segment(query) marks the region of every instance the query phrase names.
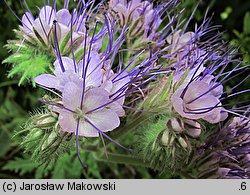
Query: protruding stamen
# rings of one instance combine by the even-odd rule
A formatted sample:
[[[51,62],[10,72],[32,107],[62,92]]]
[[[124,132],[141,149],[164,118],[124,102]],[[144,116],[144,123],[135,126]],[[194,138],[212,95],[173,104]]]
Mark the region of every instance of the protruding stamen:
[[[57,60],[58,58],[59,62],[62,72],[65,72],[65,70],[62,60],[61,56],[60,51],[59,45],[57,37],[57,21],[55,20],[53,21],[54,29],[54,40],[56,52]]]

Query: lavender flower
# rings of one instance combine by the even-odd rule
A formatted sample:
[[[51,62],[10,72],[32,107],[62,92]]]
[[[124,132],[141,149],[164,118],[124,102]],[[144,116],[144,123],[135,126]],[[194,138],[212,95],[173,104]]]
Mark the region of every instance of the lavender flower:
[[[119,124],[119,116],[123,116],[125,113],[122,107],[125,99],[124,95],[126,91],[126,87],[121,94],[119,93],[115,96],[110,98],[111,94],[116,94],[122,87],[127,85],[130,80],[128,74],[124,73],[119,75],[115,74],[110,71],[110,77],[106,72],[104,76],[104,71],[101,67],[101,60],[99,54],[94,51],[85,56],[85,63],[81,60],[76,67],[76,73],[74,69],[74,61],[71,59],[66,57],[62,57],[62,63],[65,70],[63,73],[58,59],[54,64],[55,68],[54,75],[46,74],[40,75],[35,79],[36,83],[44,87],[57,89],[62,92],[62,100],[63,104],[66,109],[53,108],[59,113],[59,123],[63,131],[74,132],[76,128],[77,120],[80,119],[79,131],[79,135],[86,136],[98,136],[99,134],[97,130],[87,122],[86,123],[85,119],[96,125],[97,128],[104,132],[115,129]],[[83,85],[84,81],[84,100],[81,107],[81,100]],[[116,76],[118,81],[113,80]],[[88,64],[86,59],[90,59]],[[87,74],[83,74],[85,70]],[[118,97],[122,95],[122,99]]]
[[[233,59],[235,55],[235,51],[227,47],[225,44],[221,43],[219,35],[213,36],[208,36],[208,33],[214,30],[214,27],[208,27],[209,21],[205,19],[203,24],[194,33],[190,32],[182,34],[178,31],[169,37],[169,42],[171,45],[167,47],[174,50],[170,56],[174,55],[172,66],[174,74],[173,78],[174,92],[171,99],[174,109],[180,116],[187,119],[196,120],[202,119],[212,124],[220,122],[225,120],[230,112],[231,113],[240,116],[238,113],[222,104],[222,101],[232,97],[234,97],[242,93],[247,93],[249,89],[234,93],[229,94],[246,80],[247,78],[235,86],[230,90],[224,91],[223,85],[235,75],[240,75],[247,69],[239,67],[241,62],[236,59]],[[238,63],[233,69],[226,72],[225,71],[230,63]],[[206,37],[208,41],[200,41],[201,37]],[[215,44],[211,46],[210,41]],[[239,106],[243,102],[238,102]],[[226,52],[220,49],[223,48]]]
[[[211,123],[217,123],[226,119],[227,115],[226,111],[222,106],[221,108],[221,103],[219,99],[222,94],[222,86],[216,83],[212,82],[213,76],[211,75],[206,75],[205,77],[191,82],[187,85],[186,83],[182,84],[175,92],[172,97],[173,107],[182,117],[190,119],[202,119],[207,121]]]
[[[158,28],[162,21],[160,18],[160,13],[159,15],[158,10],[153,8],[153,4],[148,1],[134,0],[129,1],[127,0],[112,0],[109,2],[109,6],[111,10],[111,14],[113,12],[115,13],[111,15],[118,15],[118,21],[121,27],[126,26],[124,25],[129,25],[131,29],[130,30],[129,36],[130,38],[134,38],[139,35],[143,35],[144,39],[148,38],[148,39],[152,40],[154,36],[155,38],[157,28]]]
[[[94,88],[86,91],[84,100],[81,109],[81,102],[82,96],[81,92],[82,86],[78,86],[72,82],[68,82],[65,86],[61,96],[63,96],[62,100],[64,107],[68,109],[63,109],[59,110],[59,123],[61,127],[62,131],[73,132],[77,129],[77,121],[80,120],[79,125],[79,135],[87,137],[98,137],[99,135],[97,128],[101,131],[105,132],[113,130],[120,125],[120,121],[115,109],[111,107],[103,105],[110,103],[109,94],[105,89],[99,88]],[[94,111],[92,111],[99,107],[102,107]]]
[[[71,14],[68,7],[70,1],[66,0],[64,2],[64,8],[57,10],[57,5],[55,0],[50,6],[50,3],[46,4],[46,0],[44,3],[44,7],[41,8],[37,17],[32,14],[26,2],[21,3],[24,13],[21,19],[11,10],[20,22],[23,24],[20,27],[22,32],[21,35],[23,36],[21,45],[26,43],[24,42],[29,42],[34,46],[36,41],[43,46],[50,47],[54,48],[55,37],[54,32],[56,27],[56,36],[58,44],[60,47],[60,51],[67,54],[72,51],[72,47],[76,51],[85,38],[87,25],[86,23],[88,14],[92,16],[92,12],[100,6],[100,3],[93,8],[94,1],[89,1],[85,2],[79,1],[75,9],[74,8]],[[97,39],[92,40],[92,50],[99,50],[102,44],[102,39],[95,38]],[[105,30],[103,29],[99,32],[98,36],[103,36]],[[96,18],[93,16],[93,23],[96,23]],[[87,38],[88,44],[90,41],[89,36]],[[5,0],[8,7],[11,8]],[[24,8],[26,8],[26,12]]]
[[[56,94],[61,99],[52,105],[52,111],[59,113],[59,124],[62,130],[70,133],[75,132],[78,137],[78,135],[85,136],[96,137],[100,134],[105,135],[104,132],[113,130],[120,125],[119,117],[125,116],[125,112],[123,106],[127,94],[133,93],[136,89],[140,87],[140,82],[144,85],[143,77],[148,71],[152,65],[151,61],[156,60],[154,56],[150,59],[145,59],[141,65],[127,72],[128,69],[133,63],[135,59],[132,59],[130,63],[122,69],[123,64],[119,64],[118,67],[113,68],[114,58],[119,52],[119,48],[124,40],[124,34],[120,34],[116,41],[113,40],[114,35],[112,30],[108,30],[109,34],[109,41],[105,51],[100,54],[92,50],[92,41],[95,37],[95,31],[92,36],[89,44],[86,37],[81,46],[82,46],[83,56],[79,63],[76,63],[76,58],[71,59],[67,57],[61,56],[58,46],[56,50],[57,59],[54,64],[54,75],[50,74],[44,74],[35,78],[36,83],[40,86]],[[112,29],[112,25],[107,17],[104,24],[106,29]],[[95,26],[94,31],[97,30]]]
[[[71,31],[72,20],[73,21],[74,31],[72,35],[73,37],[73,41],[75,41],[80,38],[83,39],[83,36],[85,32],[84,17],[83,15],[76,16],[78,15],[76,11],[73,12],[73,15],[71,15],[68,9],[61,9],[57,11],[56,10],[55,6],[52,7],[47,5],[42,8],[41,9],[39,14],[37,18],[33,18],[35,17],[29,12],[27,12],[23,15],[22,20],[23,31],[27,34],[28,37],[32,37],[36,38],[37,36],[41,39],[39,40],[42,41],[47,45],[49,45],[51,39],[52,39],[51,35],[53,35],[52,31],[53,25],[53,21],[57,20],[58,29],[60,29],[58,32],[58,38],[59,42],[60,42],[65,39],[66,35]]]

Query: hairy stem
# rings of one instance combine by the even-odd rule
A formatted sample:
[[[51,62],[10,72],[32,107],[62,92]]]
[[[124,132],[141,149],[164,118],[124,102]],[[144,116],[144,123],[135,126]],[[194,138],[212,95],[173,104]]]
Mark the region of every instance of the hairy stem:
[[[101,155],[95,154],[95,158],[100,161],[115,163],[122,164],[128,164],[136,166],[149,167],[150,167],[149,163],[143,161],[142,159],[136,158],[130,155],[118,154],[111,153],[107,153],[108,157],[108,159],[105,155]]]
[[[125,135],[129,132],[133,130],[136,130],[136,128],[150,117],[150,116],[146,114],[143,114],[138,117],[137,117],[132,121],[134,122],[129,123],[122,128],[124,129],[118,129],[117,133],[114,133],[110,136],[112,136],[112,139],[117,139]]]

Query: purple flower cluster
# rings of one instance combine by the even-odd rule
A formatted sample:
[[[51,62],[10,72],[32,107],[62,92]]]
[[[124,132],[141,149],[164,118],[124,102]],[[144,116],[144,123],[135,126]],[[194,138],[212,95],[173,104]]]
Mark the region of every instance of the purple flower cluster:
[[[234,114],[240,116],[235,110],[225,107],[230,105],[223,105],[223,101],[240,94],[249,92],[249,89],[239,92],[231,93],[240,85],[245,81],[248,77],[235,86],[230,90],[225,91],[223,85],[236,75],[243,74],[246,68],[240,66],[241,62],[234,58],[235,52],[224,44],[218,44],[220,40],[220,37],[211,37],[204,41],[200,41],[201,37],[206,37],[207,33],[214,30],[212,27],[206,27],[208,23],[204,23],[202,27],[198,28],[195,32],[182,33],[179,31],[168,37],[168,42],[171,45],[166,47],[170,54],[165,55],[164,58],[171,56],[173,61],[172,66],[174,70],[173,83],[175,90],[171,99],[174,110],[182,117],[187,119],[196,120],[194,121],[201,119],[213,124],[223,121],[228,117],[228,113]],[[230,64],[234,63],[237,63],[234,68],[228,68]],[[210,42],[215,43],[211,46]],[[221,49],[223,47],[226,52]]]
[[[56,1],[54,1],[52,6],[46,4],[41,8],[39,13],[37,17],[34,16],[29,9],[25,1],[25,4],[29,12],[25,12],[21,19],[22,25],[22,30],[25,34],[24,38],[31,42],[35,39],[47,46],[53,45],[55,40],[55,34],[54,30],[56,27],[56,37],[59,45],[64,43],[66,48],[70,49],[70,47],[78,48],[85,38],[86,34],[86,24],[87,16],[89,13],[87,10],[92,3],[91,1],[83,6],[78,5],[71,13],[68,9],[69,0],[64,2],[64,8],[57,10],[56,7]],[[96,39],[93,44],[92,48],[98,50],[102,44],[100,39]],[[87,42],[90,42],[89,38]]]
[[[226,124],[213,133],[207,141],[205,145],[200,148],[196,150],[195,154],[190,164],[192,170],[199,174],[194,177],[199,178],[206,178],[245,179],[250,178],[250,123],[249,119],[244,118],[240,117],[233,117],[230,123]]]
[[[151,149],[144,153],[149,154],[150,158],[153,156],[152,162],[164,162],[165,156],[177,163],[178,156],[186,155],[184,159],[189,159],[189,155],[194,152],[193,158],[188,166],[202,171],[198,173],[197,178],[213,177],[220,178],[249,178],[250,165],[249,160],[250,129],[249,114],[239,114],[249,107],[244,101],[238,101],[239,108],[232,108],[232,103],[224,104],[229,99],[243,93],[248,93],[250,90],[236,91],[238,86],[248,79],[249,75],[229,90],[223,85],[233,78],[245,72],[246,68],[240,66],[241,62],[234,58],[236,52],[222,43],[219,35],[213,36],[208,35],[216,28],[209,26],[210,20],[205,18],[201,26],[195,28],[195,32],[185,32],[190,20],[184,26],[179,23],[179,15],[170,8],[177,6],[179,0],[172,0],[164,2],[135,0],[114,0],[98,3],[94,1],[80,1],[72,11],[68,8],[69,2],[65,0],[63,9],[56,10],[56,1],[50,6],[45,4],[36,18],[29,10],[25,0],[24,3],[28,10],[20,20],[22,23],[21,30],[24,35],[23,39],[31,42],[40,43],[54,54],[50,74],[41,74],[35,78],[35,83],[57,97],[41,100],[47,104],[51,112],[56,113],[60,130],[67,134],[75,134],[77,153],[80,161],[78,146],[78,136],[95,137],[103,136],[121,147],[126,148],[105,134],[120,126],[121,117],[127,116],[124,108],[136,110],[134,116],[140,115],[142,110],[145,114],[140,117],[146,121],[153,114],[162,118],[164,129],[160,126],[159,130],[150,132],[146,140],[149,144],[141,150]],[[202,146],[193,144],[203,132],[204,127],[208,122],[212,128],[219,122],[223,125]],[[164,144],[156,147],[160,148],[155,155],[151,155],[153,151],[152,143],[157,145],[160,135],[164,138]],[[230,119],[230,114],[237,115],[230,124],[223,122]],[[212,171],[208,170],[207,164],[212,167]],[[177,153],[180,147],[184,153]],[[204,159],[209,161],[204,164]],[[234,65],[233,69],[228,66]]]
[[[128,26],[130,31],[129,35],[130,38],[134,38],[136,37],[138,38],[143,37],[143,39],[147,39],[152,40],[158,35],[157,30],[160,25],[162,21],[161,17],[160,16],[160,9],[158,8],[154,8],[152,3],[148,1],[134,0],[129,1],[127,0],[111,0],[109,3],[110,12],[116,19],[117,17],[118,22],[121,27]]]

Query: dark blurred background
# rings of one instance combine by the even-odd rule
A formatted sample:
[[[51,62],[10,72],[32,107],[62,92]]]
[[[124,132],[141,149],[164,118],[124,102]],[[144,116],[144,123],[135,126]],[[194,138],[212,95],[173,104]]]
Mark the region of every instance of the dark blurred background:
[[[18,86],[18,78],[7,79],[7,75],[11,65],[2,64],[2,62],[8,55],[8,50],[4,46],[7,40],[15,37],[13,30],[18,27],[19,22],[14,16],[4,3],[4,1],[0,0],[0,63],[1,61],[0,70],[0,178],[25,178],[42,177],[42,175],[38,175],[35,172],[35,167],[29,159],[21,160],[25,155],[18,149],[18,144],[11,140],[14,131],[18,131],[22,126],[29,116],[29,113],[35,108],[39,106],[37,99],[43,92],[35,88],[28,86]],[[201,22],[205,12],[209,6],[209,15],[213,15],[213,24],[218,24],[222,26],[220,30],[225,32],[223,36],[224,40],[235,46],[240,48],[239,50],[242,54],[241,56],[244,61],[244,65],[249,64],[250,44],[250,0],[203,0],[194,16],[196,22]],[[186,17],[190,16],[194,8],[197,4],[198,0],[183,0],[181,7],[186,9],[185,15]],[[18,16],[22,16],[23,11],[18,0],[7,0],[12,9]],[[36,5],[41,6],[44,2],[41,0],[34,1],[32,0],[26,0],[32,11],[36,12]],[[55,178],[66,177],[61,174],[58,175],[46,176]],[[101,177],[97,172],[93,177]],[[118,176],[121,178],[126,178],[125,172],[124,175]],[[150,178],[150,175],[145,174],[144,177]],[[245,85],[250,86],[249,82]],[[73,177],[81,177],[77,175]]]

